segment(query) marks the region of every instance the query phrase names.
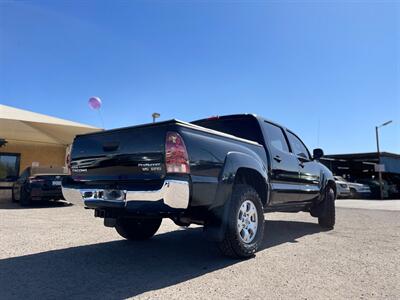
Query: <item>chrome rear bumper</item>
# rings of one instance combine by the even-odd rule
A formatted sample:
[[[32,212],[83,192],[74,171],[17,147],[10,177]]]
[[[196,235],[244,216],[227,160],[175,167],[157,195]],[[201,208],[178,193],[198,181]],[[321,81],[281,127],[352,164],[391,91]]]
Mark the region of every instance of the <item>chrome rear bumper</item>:
[[[172,208],[181,209],[187,209],[189,202],[189,185],[187,181],[173,180],[165,180],[161,189],[157,190],[143,191],[115,190],[99,189],[74,189],[66,187],[62,187],[62,192],[66,200],[73,203],[84,201],[85,205],[90,206],[91,203],[122,203],[125,207],[130,201],[153,202],[163,200],[164,204]]]

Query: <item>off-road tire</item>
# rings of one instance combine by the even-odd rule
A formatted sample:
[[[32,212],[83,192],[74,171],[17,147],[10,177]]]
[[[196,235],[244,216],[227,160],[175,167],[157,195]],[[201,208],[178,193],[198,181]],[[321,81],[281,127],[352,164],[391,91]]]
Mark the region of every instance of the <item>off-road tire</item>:
[[[128,240],[145,240],[151,238],[156,233],[159,228],[161,224],[162,220],[161,218],[153,219],[145,219],[123,218],[118,218],[115,228],[118,233],[124,238]]]
[[[335,195],[334,191],[331,187],[327,187],[325,194],[325,197],[324,201],[325,209],[322,216],[318,217],[318,222],[321,227],[328,230],[332,230],[334,228],[335,222]]]
[[[217,244],[221,252],[226,256],[233,258],[248,258],[253,256],[259,248],[263,240],[264,234],[264,218],[262,202],[257,192],[251,186],[243,184],[238,184],[234,187],[229,208],[228,217],[225,234],[223,240]],[[238,212],[242,204],[247,200],[251,201],[254,205],[256,209],[258,222],[257,226],[257,230],[253,240],[249,243],[242,242],[237,229],[237,221]]]

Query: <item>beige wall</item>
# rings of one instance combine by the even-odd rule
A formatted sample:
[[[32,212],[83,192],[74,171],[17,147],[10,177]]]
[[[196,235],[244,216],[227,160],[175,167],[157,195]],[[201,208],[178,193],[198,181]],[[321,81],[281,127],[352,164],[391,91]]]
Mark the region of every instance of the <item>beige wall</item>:
[[[20,173],[27,167],[32,165],[32,162],[39,162],[40,166],[65,166],[65,158],[66,148],[65,146],[39,143],[8,141],[5,147],[1,147],[0,152],[19,153],[20,155]]]

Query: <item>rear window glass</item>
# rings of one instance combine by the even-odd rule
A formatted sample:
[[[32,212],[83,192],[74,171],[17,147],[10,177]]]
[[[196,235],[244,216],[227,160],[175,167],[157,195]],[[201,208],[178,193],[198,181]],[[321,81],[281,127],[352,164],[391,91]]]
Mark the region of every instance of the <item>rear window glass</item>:
[[[239,118],[233,118],[231,119],[208,119],[192,122],[193,124],[197,125],[228,134],[241,138],[253,141],[262,144],[263,142],[257,120],[253,119]]]

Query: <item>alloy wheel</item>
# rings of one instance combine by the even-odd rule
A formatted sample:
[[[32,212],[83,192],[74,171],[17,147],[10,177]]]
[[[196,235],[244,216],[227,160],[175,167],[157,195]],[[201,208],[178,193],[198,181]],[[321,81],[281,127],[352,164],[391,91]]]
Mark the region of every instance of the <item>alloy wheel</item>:
[[[245,243],[251,243],[254,239],[257,233],[258,223],[258,215],[256,207],[251,200],[245,200],[241,205],[238,211],[237,218],[237,231],[240,239]]]

